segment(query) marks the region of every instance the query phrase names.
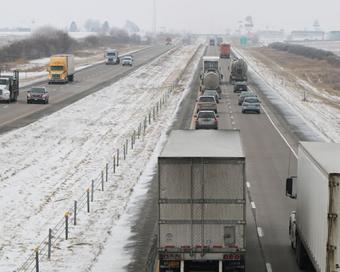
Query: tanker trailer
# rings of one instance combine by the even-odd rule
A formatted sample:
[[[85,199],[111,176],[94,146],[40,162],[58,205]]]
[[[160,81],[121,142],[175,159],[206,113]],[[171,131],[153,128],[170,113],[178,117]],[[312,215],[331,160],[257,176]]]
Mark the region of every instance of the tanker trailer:
[[[207,56],[203,57],[203,69],[200,78],[201,78],[201,82],[200,89],[202,93],[206,90],[215,90],[221,93],[220,84],[223,77],[222,73],[220,72],[219,61],[219,57],[213,56]]]
[[[243,59],[236,59],[238,60],[234,60],[231,62],[230,83],[233,84],[237,81],[247,81],[247,73],[248,69],[247,64]]]

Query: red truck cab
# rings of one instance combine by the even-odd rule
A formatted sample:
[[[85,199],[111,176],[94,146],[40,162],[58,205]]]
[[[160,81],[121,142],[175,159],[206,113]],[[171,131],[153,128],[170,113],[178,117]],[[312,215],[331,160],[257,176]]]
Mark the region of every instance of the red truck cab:
[[[231,45],[226,43],[222,43],[220,46],[220,58],[230,58]]]

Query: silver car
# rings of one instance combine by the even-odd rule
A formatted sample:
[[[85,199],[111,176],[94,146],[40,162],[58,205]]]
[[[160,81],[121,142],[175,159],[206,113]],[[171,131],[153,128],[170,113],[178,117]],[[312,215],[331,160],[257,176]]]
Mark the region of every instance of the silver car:
[[[197,107],[196,112],[198,112],[204,110],[210,110],[215,112],[216,114],[217,112],[217,104],[216,100],[214,96],[200,96],[197,100]]]
[[[256,97],[245,97],[243,102],[242,105],[242,113],[252,112],[259,113],[261,112],[260,107],[260,100]]]
[[[220,97],[219,93],[215,90],[205,90],[203,94],[205,96],[214,96],[217,103],[219,103]]]
[[[132,56],[124,56],[121,61],[122,65],[124,66],[128,65],[126,66],[132,66],[133,62],[133,60]]]
[[[242,92],[239,96],[238,101],[238,105],[242,105],[245,98],[248,97],[256,97],[258,96],[254,93],[250,91],[246,91],[248,92]]]
[[[218,118],[217,120],[218,115],[216,115],[214,111],[201,111],[196,114],[195,117],[195,129],[218,129]]]

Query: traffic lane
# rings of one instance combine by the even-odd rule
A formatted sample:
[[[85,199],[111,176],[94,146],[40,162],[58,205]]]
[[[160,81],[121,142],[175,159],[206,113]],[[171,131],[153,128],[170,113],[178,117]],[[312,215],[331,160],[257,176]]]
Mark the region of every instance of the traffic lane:
[[[247,199],[246,212],[247,225],[246,226],[246,245],[247,249],[246,254],[246,271],[259,272],[265,271],[265,261],[259,240],[257,226],[253,212],[250,203],[249,199]],[[238,113],[238,108],[235,108],[235,95],[232,91],[232,86],[228,85],[221,85],[222,94],[221,95],[221,101],[218,106],[219,114],[219,129],[239,129],[238,121],[236,117]],[[228,66],[230,60],[220,60],[221,71],[225,78],[229,78],[229,73]],[[218,56],[218,48],[209,46],[206,55],[214,56]],[[246,165],[249,162],[248,157],[246,159]],[[247,188],[247,198],[248,196],[248,186]],[[242,130],[241,133],[242,136]]]
[[[121,64],[115,65],[107,65],[103,63],[86,68],[75,73],[74,81],[66,84],[49,84],[46,82],[37,85],[47,88],[49,92],[51,103],[58,102],[62,99],[69,97],[76,93],[81,92],[85,88],[91,88],[99,82],[104,82],[113,78],[114,77],[132,70],[137,66],[139,66],[151,59],[156,55],[158,55],[170,48],[169,47],[161,46],[157,46],[152,48],[148,48],[134,54],[134,62],[132,67],[128,66],[122,66]],[[19,103],[26,103],[26,93],[29,88],[23,88],[18,100]]]
[[[236,129],[234,118],[234,114],[232,109],[231,106],[231,101],[227,92],[227,90],[226,86],[221,86],[222,93],[221,94],[221,99],[217,106],[218,108],[218,116],[219,114],[218,123],[218,128],[221,129]]]
[[[41,84],[38,86],[46,86],[50,93],[50,104],[26,104],[26,92],[27,88],[23,88],[17,103],[5,104],[0,104],[0,127],[6,126],[5,128],[1,128],[0,132],[9,131],[13,127],[7,125],[22,118],[26,117],[35,113],[42,113],[38,116],[51,113],[63,106],[70,104],[65,102],[70,101],[74,102],[79,99],[91,93],[91,89],[95,91],[110,84],[146,63],[157,56],[167,51],[170,47],[160,46],[146,49],[140,52],[136,53],[136,61],[134,67],[126,67],[106,65],[97,65],[78,72],[76,78],[75,82],[63,85],[49,85],[45,81],[45,85]],[[14,128],[21,127],[20,123],[14,124]],[[33,120],[28,120],[22,123],[25,125]]]
[[[233,94],[233,106],[237,122],[241,132],[241,136],[247,159],[246,167],[247,179],[250,185],[250,193],[255,205],[257,227],[261,228],[263,236],[261,239],[266,263],[270,263],[273,271],[300,271],[297,266],[295,261],[295,257],[290,245],[288,234],[288,220],[290,212],[295,209],[295,201],[289,199],[285,197],[285,177],[296,173],[296,160],[290,149],[264,113],[258,114],[241,114],[241,107],[237,105],[238,94]]]
[[[263,272],[265,268],[265,261],[263,257],[259,241],[257,234],[257,227],[254,216],[252,212],[251,206],[248,199],[247,199],[246,212],[246,218],[247,222],[246,229],[246,271],[259,272]],[[230,86],[226,85],[222,87],[222,98],[219,107],[223,108],[219,115],[219,129],[239,129],[239,128],[235,119],[235,108],[233,105],[233,99]],[[248,162],[248,156],[246,159],[246,165]],[[248,198],[248,190],[247,192],[247,198]]]

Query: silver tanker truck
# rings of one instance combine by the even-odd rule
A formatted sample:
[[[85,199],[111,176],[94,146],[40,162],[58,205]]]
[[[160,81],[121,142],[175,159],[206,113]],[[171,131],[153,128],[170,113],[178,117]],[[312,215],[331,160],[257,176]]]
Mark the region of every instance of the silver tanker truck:
[[[202,72],[200,77],[201,81],[200,88],[201,92],[204,92],[206,90],[215,90],[219,93],[221,93],[220,84],[223,77],[222,73],[220,72],[219,61],[219,57],[213,56],[207,56],[203,57],[203,67]]]
[[[244,82],[247,81],[247,75],[248,67],[246,62],[242,59],[236,59],[232,61],[229,70],[230,68],[230,83],[233,84],[236,82],[240,81]]]

